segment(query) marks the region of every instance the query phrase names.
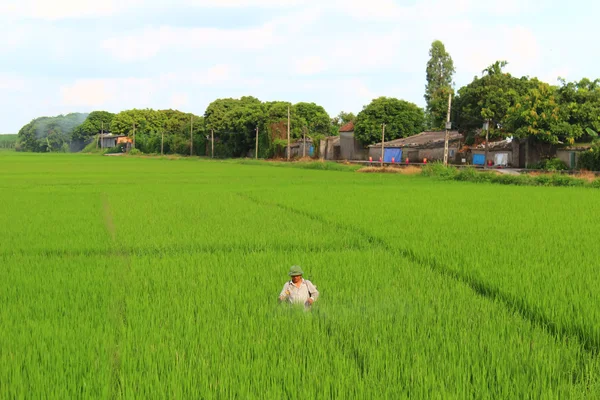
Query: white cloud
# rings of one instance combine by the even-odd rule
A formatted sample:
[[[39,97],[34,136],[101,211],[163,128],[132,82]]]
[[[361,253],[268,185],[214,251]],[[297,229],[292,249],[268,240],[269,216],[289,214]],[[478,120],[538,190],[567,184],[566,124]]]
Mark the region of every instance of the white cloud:
[[[5,91],[9,91],[14,92],[27,90],[30,86],[24,78],[17,75],[11,74],[4,74],[0,73],[0,90]]]
[[[142,0],[104,0],[100,1],[96,0],[4,0],[0,5],[0,14],[6,17],[21,18],[29,18],[47,20],[56,20],[74,18],[107,16],[123,11],[142,4]]]
[[[212,28],[185,28],[165,26],[155,29],[149,28],[141,32],[134,33],[123,37],[114,37],[106,40],[102,43],[102,47],[119,60],[124,62],[144,60],[152,58],[162,51],[204,49],[221,50],[225,49],[238,50],[256,50],[264,48],[275,41],[272,28],[268,26],[247,29],[231,30]]]
[[[142,107],[149,102],[155,90],[155,85],[151,80],[140,78],[124,78],[122,79],[84,79],[76,80],[73,84],[64,86],[60,88],[61,99],[64,106],[98,108],[105,107],[113,103],[117,100],[120,103],[129,103],[134,107]]]
[[[320,73],[326,69],[326,63],[321,57],[317,56],[312,56],[299,60],[296,64],[294,69],[296,73],[302,75],[312,75]]]

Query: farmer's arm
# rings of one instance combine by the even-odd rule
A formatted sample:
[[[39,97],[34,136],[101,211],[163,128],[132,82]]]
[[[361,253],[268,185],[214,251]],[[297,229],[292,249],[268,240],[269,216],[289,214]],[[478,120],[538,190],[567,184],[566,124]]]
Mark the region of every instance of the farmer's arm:
[[[279,296],[279,301],[285,301],[289,296],[288,283],[284,284],[283,288]]]
[[[308,281],[307,284],[309,290],[310,296],[310,297],[313,301],[313,302],[318,300],[319,295],[319,291],[317,290],[316,286],[311,283],[313,282]]]

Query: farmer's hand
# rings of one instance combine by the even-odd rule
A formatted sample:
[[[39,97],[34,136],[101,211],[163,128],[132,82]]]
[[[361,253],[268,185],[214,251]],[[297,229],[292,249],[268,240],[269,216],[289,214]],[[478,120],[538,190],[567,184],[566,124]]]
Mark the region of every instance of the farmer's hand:
[[[309,298],[307,301],[307,302],[308,305],[312,305],[314,303],[314,299],[313,298]]]

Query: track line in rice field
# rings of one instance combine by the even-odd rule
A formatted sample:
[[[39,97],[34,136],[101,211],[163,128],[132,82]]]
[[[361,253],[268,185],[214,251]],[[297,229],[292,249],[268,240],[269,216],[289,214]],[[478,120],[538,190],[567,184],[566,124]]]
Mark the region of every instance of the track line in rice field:
[[[284,204],[262,200],[247,193],[238,193],[239,196],[259,206],[276,208],[317,221],[332,227],[362,236],[375,246],[397,254],[410,261],[430,269],[445,277],[466,285],[479,296],[502,304],[506,309],[519,315],[524,319],[548,333],[557,339],[566,338],[576,340],[583,350],[596,358],[600,351],[600,338],[593,337],[593,332],[587,332],[585,328],[581,326],[566,327],[557,323],[543,313],[536,311],[522,299],[503,292],[495,286],[468,274],[454,270],[442,263],[432,256],[419,255],[413,250],[396,245],[392,245],[383,239],[362,228],[327,219],[321,215]],[[579,369],[583,371],[584,367],[582,364]]]
[[[279,252],[304,251],[319,252],[332,252],[330,245],[312,244],[243,244],[210,244],[200,243],[198,244],[175,244],[161,247],[151,246],[143,246],[132,248],[121,248],[117,254],[130,257],[144,256],[159,257],[166,257],[183,255],[204,254],[209,255],[229,253],[234,253],[246,255],[254,253]],[[111,249],[98,248],[76,249],[45,249],[26,248],[22,249],[10,249],[0,253],[0,258],[17,256],[34,257],[57,257],[61,258],[68,257],[88,257],[93,256],[110,257],[115,255],[115,251]],[[357,251],[369,249],[370,245],[357,243],[346,243],[337,251]],[[116,245],[124,246],[120,242]]]

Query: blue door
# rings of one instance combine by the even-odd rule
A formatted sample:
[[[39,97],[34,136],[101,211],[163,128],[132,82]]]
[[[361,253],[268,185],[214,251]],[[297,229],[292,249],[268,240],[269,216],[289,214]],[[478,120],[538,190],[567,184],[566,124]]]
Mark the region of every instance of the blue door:
[[[485,155],[481,154],[474,154],[473,157],[473,164],[476,165],[485,165]]]
[[[401,162],[402,156],[402,149],[398,148],[385,148],[384,151],[384,162],[388,163],[392,163],[392,157],[396,163],[397,163]]]
[[[309,149],[309,156],[312,157],[313,157],[314,153],[314,145],[311,145]]]

